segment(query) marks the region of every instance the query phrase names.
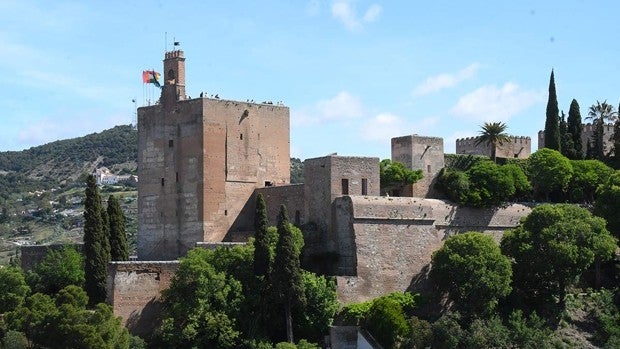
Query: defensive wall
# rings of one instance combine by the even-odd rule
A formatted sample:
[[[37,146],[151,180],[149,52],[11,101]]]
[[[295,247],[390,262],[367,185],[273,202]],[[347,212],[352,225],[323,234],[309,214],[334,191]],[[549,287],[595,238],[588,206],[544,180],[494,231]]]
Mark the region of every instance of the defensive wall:
[[[115,316],[121,316],[125,325],[134,335],[150,335],[157,324],[162,309],[159,300],[162,291],[168,288],[171,280],[178,267],[178,261],[111,262],[108,265],[107,290],[107,303],[112,305]]]
[[[605,155],[613,151],[614,124],[604,124],[603,127],[603,133],[604,149]],[[591,140],[595,132],[595,126],[589,123],[587,124],[583,124],[582,132],[581,136],[583,149],[584,154],[585,154],[587,147],[588,142]],[[540,130],[542,131],[538,131],[538,149],[544,148],[544,130]]]
[[[509,140],[496,147],[496,157],[507,158],[520,158],[524,159],[529,157],[531,154],[531,138],[523,136],[509,136]],[[492,145],[483,143],[476,145],[476,143],[479,137],[469,137],[456,140],[456,154],[466,154],[491,156]]]
[[[416,280],[421,279],[430,262],[432,253],[441,247],[448,236],[467,231],[479,231],[492,235],[498,242],[503,232],[517,226],[521,218],[530,213],[532,208],[519,204],[513,204],[506,207],[490,209],[482,209],[459,207],[447,201],[421,198],[344,196],[336,199],[333,204],[334,214],[334,230],[339,258],[336,272],[338,297],[341,302],[346,303],[365,301],[390,292],[421,289],[426,285],[416,284]]]
[[[31,270],[40,262],[45,258],[50,251],[54,250],[58,251],[62,249],[66,246],[73,246],[79,251],[81,251],[83,244],[72,244],[64,245],[66,244],[44,245],[26,245],[20,246],[20,264],[23,271]]]

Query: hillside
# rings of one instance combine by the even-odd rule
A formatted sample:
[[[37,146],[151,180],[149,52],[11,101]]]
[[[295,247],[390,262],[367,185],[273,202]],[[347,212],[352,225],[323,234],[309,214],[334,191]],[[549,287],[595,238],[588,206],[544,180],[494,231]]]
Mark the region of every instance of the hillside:
[[[19,192],[30,189],[38,184],[46,188],[55,185],[77,180],[84,173],[89,173],[98,166],[105,166],[118,171],[136,172],[137,144],[137,130],[130,125],[122,125],[97,133],[90,134],[82,137],[57,141],[21,151],[0,152],[0,172],[5,173],[4,180],[12,185],[8,188],[0,182],[1,187]]]
[[[83,216],[82,218],[85,176],[101,166],[107,167],[117,174],[137,173],[137,131],[132,125],[122,125],[99,132],[76,138],[57,141],[21,151],[0,152],[0,265],[5,264],[15,255],[16,247],[23,244],[40,244],[72,241],[76,242],[81,241]],[[137,192],[134,187],[114,186],[103,186],[102,197],[107,199],[110,193],[118,197],[127,219],[130,242],[135,244],[135,234],[137,230]],[[303,182],[303,164],[299,159],[291,158],[291,183]]]

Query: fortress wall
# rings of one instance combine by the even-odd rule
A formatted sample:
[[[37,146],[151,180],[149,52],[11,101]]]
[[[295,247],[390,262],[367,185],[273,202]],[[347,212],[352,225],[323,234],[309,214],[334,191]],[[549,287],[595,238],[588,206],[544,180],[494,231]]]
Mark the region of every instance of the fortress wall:
[[[145,261],[143,262],[112,262],[108,264],[108,276],[107,283],[108,297],[107,302],[112,305],[115,316],[122,316],[124,325],[134,334],[139,335],[150,335],[155,327],[161,311],[161,306],[158,301],[162,291],[169,287],[172,278],[178,267],[178,261]]]
[[[307,222],[304,210],[304,184],[291,184],[293,185],[267,187],[257,189],[255,193],[262,193],[266,202],[269,224],[275,226],[277,225],[277,218],[281,204],[286,206],[290,222],[298,226],[306,222]],[[256,194],[251,198],[252,208],[255,208]]]
[[[518,136],[509,136],[509,142],[504,143],[496,148],[496,156],[504,158],[528,158],[531,154],[531,141],[530,137]],[[456,140],[456,154],[466,154],[491,156],[491,146],[484,143],[476,145],[477,137],[469,137]]]
[[[614,124],[610,123],[603,126],[603,131],[604,151],[613,153],[613,146]],[[595,126],[589,123],[587,124],[583,124],[582,132],[581,136],[584,155],[586,151],[588,141],[590,141],[595,131]],[[544,148],[544,130],[540,130],[542,131],[538,131],[538,149]]]
[[[340,250],[338,274],[338,295],[341,302],[347,303],[363,301],[394,291],[404,291],[410,288],[414,279],[425,271],[431,259],[432,253],[441,247],[446,237],[458,233],[474,230],[485,232],[499,240],[503,231],[516,227],[520,219],[531,212],[530,208],[517,204],[498,209],[482,209],[460,208],[442,200],[414,198],[368,197],[341,197],[334,202],[337,243]]]
[[[71,246],[75,247],[78,251],[82,251],[83,243],[77,244],[64,244],[42,245],[23,245],[19,247],[20,251],[20,255],[21,269],[25,271],[31,270],[46,257],[49,252],[53,250],[57,251],[61,250],[66,246]]]

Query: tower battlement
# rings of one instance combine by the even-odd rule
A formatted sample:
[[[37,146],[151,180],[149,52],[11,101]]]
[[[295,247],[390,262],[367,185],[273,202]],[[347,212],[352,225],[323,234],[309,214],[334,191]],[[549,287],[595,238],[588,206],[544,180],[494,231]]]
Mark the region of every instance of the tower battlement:
[[[173,50],[175,51],[171,51],[165,52],[165,59],[180,58],[184,58],[184,52],[181,50]]]
[[[496,149],[496,156],[506,158],[528,158],[531,153],[531,138],[527,136],[508,136],[508,142],[504,142],[502,145],[498,145]],[[482,155],[491,156],[491,146],[484,143],[476,144],[479,137],[468,137],[464,138],[456,139],[456,154],[465,154]]]

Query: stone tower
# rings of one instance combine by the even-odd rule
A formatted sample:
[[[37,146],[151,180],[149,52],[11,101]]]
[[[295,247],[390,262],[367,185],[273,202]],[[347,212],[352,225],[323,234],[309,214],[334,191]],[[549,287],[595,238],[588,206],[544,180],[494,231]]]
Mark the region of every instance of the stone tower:
[[[171,260],[182,256],[199,242],[220,242],[239,232],[252,230],[253,204],[250,199],[256,188],[290,183],[289,108],[279,105],[251,103],[204,97],[187,100],[185,92],[185,59],[182,50],[165,53],[164,66],[164,81],[159,104],[138,108],[138,170],[139,174],[138,195],[138,259],[143,260]]]
[[[391,160],[401,162],[408,168],[414,170],[422,170],[423,178],[412,186],[406,186],[400,196],[431,197],[435,197],[437,194],[433,188],[438,174],[444,166],[444,154],[443,139],[439,137],[430,137],[413,135],[397,137],[391,139]]]

